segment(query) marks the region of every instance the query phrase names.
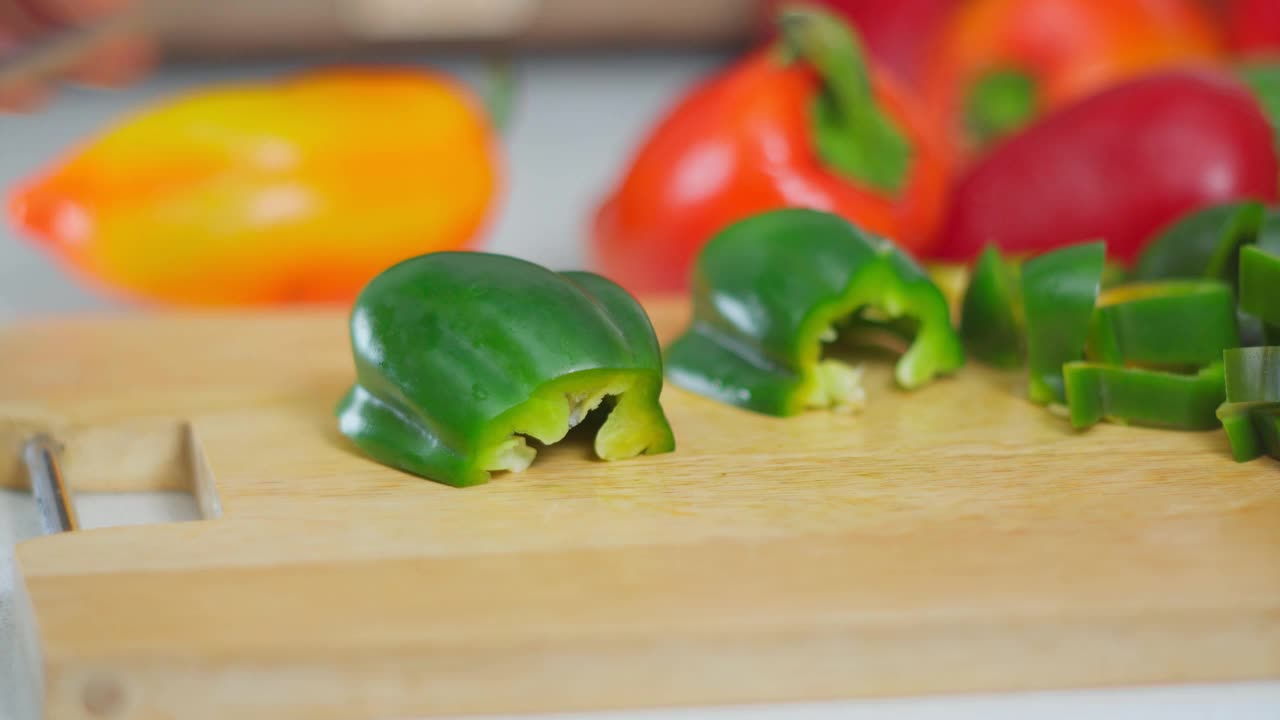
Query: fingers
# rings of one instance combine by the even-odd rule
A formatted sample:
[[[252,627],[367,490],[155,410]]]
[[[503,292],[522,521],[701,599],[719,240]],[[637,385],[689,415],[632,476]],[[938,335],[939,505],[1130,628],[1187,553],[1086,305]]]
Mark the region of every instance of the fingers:
[[[96,48],[69,69],[66,80],[73,83],[96,87],[120,87],[135,81],[147,71],[154,60],[151,47],[143,38],[132,36],[123,36],[110,39]]]
[[[98,87],[119,87],[137,79],[148,70],[154,61],[153,48],[146,38],[136,34],[121,33],[107,38],[56,78],[48,78],[45,86],[34,82],[0,90],[0,111],[28,111],[36,108],[46,101],[51,91],[47,84],[62,82]],[[130,0],[0,0],[0,54],[26,43],[37,41],[51,33],[81,24],[98,20],[125,9]]]
[[[21,112],[29,112],[40,108],[47,99],[47,92],[41,84],[33,82],[27,82],[16,86],[0,87],[0,112],[16,111]],[[6,33],[4,23],[0,20],[0,56],[16,50],[18,43],[11,31]]]
[[[49,94],[48,89],[42,85],[29,83],[25,83],[17,86],[0,89],[0,112],[31,112],[39,109],[47,103]]]

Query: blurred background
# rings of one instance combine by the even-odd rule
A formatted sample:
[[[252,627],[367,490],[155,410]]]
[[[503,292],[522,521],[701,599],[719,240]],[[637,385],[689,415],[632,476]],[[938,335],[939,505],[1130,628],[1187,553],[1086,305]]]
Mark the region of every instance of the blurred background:
[[[1102,237],[1119,260],[1129,262],[1166,224],[1207,206],[1241,200],[1273,203],[1277,195],[1273,130],[1280,111],[1280,3],[1273,0],[814,0],[804,4],[831,12],[853,37],[822,21],[820,32],[779,33],[779,0],[472,0],[0,0],[0,104],[18,112],[0,113],[0,185],[7,209],[0,231],[0,315],[123,306],[347,303],[371,276],[400,259],[435,250],[480,249],[516,255],[559,269],[597,269],[638,293],[684,290],[690,261],[711,233],[746,214],[788,204],[831,210],[929,260],[965,263],[990,239],[1016,254]],[[34,92],[32,53],[75,31],[127,53],[81,56],[79,76],[111,76],[110,57],[133,69],[104,88],[60,85]],[[1152,194],[1088,191],[1123,175]],[[1113,150],[1133,136],[1165,143],[1122,157]],[[1177,183],[1161,183],[1162,156],[1180,158]],[[1084,129],[1092,122],[1115,128],[1106,148]],[[1033,183],[1020,180],[1021,155],[1038,156]],[[756,48],[777,51],[766,64],[756,63]],[[826,126],[807,115],[824,102]],[[1143,114],[1153,102],[1175,110]],[[1011,143],[1026,129],[1039,139]],[[1183,154],[1186,144],[1214,149]]]
[[[138,108],[187,91],[228,82],[274,79],[312,66],[406,64],[441,70],[478,89],[484,86],[489,59],[497,53],[512,55],[516,84],[511,123],[503,138],[505,186],[484,239],[485,248],[565,268],[581,266],[586,218],[621,168],[623,157],[676,93],[729,59],[747,40],[758,9],[751,0],[615,2],[572,0],[230,0],[226,2],[180,2],[165,12],[155,38],[163,53],[160,65],[133,85],[117,89],[69,87],[32,113],[0,115],[0,187],[7,192],[73,146]],[[12,222],[0,223],[0,315],[131,306],[133,301],[82,282],[40,247],[22,236]]]

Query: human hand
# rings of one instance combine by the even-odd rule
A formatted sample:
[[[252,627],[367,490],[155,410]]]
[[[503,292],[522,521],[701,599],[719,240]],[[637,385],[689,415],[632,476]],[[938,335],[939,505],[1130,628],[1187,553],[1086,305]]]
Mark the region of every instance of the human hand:
[[[56,85],[63,82],[98,87],[118,87],[133,81],[148,69],[153,59],[153,50],[147,39],[137,32],[123,31],[105,37],[55,75],[26,80],[6,86],[0,84],[0,112],[34,110],[48,100]],[[116,15],[126,10],[131,0],[0,0],[0,58],[29,44],[41,42],[51,34]]]

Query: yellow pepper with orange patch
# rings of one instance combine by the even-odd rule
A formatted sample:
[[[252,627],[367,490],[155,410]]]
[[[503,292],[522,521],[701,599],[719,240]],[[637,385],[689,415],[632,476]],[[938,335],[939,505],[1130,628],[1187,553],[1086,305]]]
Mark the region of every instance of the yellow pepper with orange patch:
[[[43,243],[59,260],[96,285],[134,298],[182,305],[233,305],[349,301],[374,275],[401,260],[428,252],[471,247],[488,217],[499,180],[499,147],[485,109],[464,86],[445,76],[421,69],[368,67],[314,70],[289,79],[206,88],[144,110],[86,142],[12,192],[9,211],[19,230]]]

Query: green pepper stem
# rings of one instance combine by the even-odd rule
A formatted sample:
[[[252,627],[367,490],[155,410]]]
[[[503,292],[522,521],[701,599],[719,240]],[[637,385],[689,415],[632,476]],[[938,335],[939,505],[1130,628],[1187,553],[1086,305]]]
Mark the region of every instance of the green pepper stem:
[[[807,62],[822,78],[823,90],[814,109],[814,129],[818,152],[826,163],[853,180],[877,189],[897,193],[904,185],[911,157],[911,146],[904,134],[882,110],[876,101],[864,52],[857,34],[834,14],[811,7],[787,6],[780,11],[778,18],[784,51],[790,59]]]
[[[979,146],[984,146],[1023,127],[1036,115],[1038,105],[1036,80],[1027,73],[1013,69],[996,69],[985,74],[972,85],[966,98],[965,117],[968,131],[973,135]]]

